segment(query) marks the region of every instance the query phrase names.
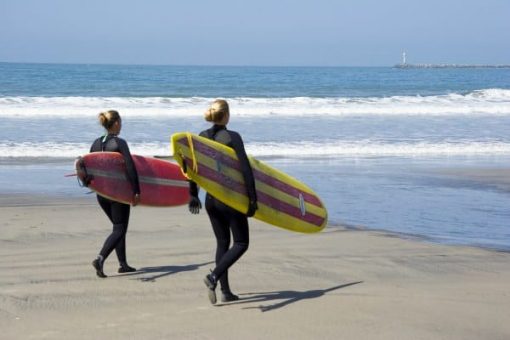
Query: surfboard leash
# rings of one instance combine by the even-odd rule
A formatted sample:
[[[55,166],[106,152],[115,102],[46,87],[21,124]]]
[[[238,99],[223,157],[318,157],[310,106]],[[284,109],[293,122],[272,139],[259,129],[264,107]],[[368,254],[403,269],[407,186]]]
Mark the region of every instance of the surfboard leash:
[[[187,133],[186,136],[190,147],[192,162],[192,169],[197,175],[198,173],[198,166],[194,149],[193,141],[191,133]]]

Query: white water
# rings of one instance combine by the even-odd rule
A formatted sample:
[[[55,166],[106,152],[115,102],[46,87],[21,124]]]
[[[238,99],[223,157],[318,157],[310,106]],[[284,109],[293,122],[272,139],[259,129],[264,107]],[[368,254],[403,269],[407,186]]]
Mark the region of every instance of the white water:
[[[421,115],[434,116],[457,115],[510,115],[510,90],[500,89],[485,89],[463,94],[454,93],[445,95],[425,96],[357,97],[340,97],[326,98],[304,97],[280,98],[255,98],[245,97],[229,98],[231,109],[237,116],[254,116],[267,115],[290,116],[325,115],[335,116],[370,115]],[[196,97],[177,98],[163,97],[1,97],[0,102],[0,116],[7,117],[86,117],[95,116],[101,111],[108,109],[118,109],[123,116],[138,117],[180,117],[200,114],[214,98]]]
[[[330,158],[346,156],[357,157],[386,156],[482,156],[486,155],[499,156],[510,155],[510,144],[501,142],[462,142],[440,143],[421,142],[411,143],[382,143],[365,140],[366,141],[348,142],[343,141],[335,142],[324,142],[320,143],[312,142],[274,143],[248,143],[246,147],[248,154],[257,157],[308,158]],[[81,143],[71,142],[65,143],[43,142],[34,142],[10,143],[0,142],[0,157],[29,157],[52,158],[73,158],[89,151],[90,143]],[[169,143],[130,143],[131,153],[147,156],[162,155],[167,155],[171,153]]]

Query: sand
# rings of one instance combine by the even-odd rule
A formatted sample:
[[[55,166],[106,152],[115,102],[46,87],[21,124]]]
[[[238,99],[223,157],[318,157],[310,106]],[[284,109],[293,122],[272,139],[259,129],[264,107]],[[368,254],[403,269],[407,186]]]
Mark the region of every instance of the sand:
[[[133,209],[127,243],[129,263],[141,270],[135,274],[116,275],[118,265],[114,252],[104,265],[108,279],[97,278],[91,264],[111,228],[92,195],[82,198],[61,198],[2,195],[0,202],[0,339],[349,339],[510,339],[510,254],[471,247],[439,245],[422,240],[401,238],[393,234],[331,226],[319,234],[303,235],[276,228],[251,219],[251,248],[230,271],[231,289],[242,297],[236,303],[210,305],[202,279],[212,267],[215,242],[206,214],[190,215],[185,207],[157,208],[137,207]]]

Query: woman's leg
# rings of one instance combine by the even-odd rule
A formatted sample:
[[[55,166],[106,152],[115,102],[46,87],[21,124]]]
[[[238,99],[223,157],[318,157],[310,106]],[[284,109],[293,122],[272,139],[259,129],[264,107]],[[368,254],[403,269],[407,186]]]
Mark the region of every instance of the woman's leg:
[[[215,277],[219,279],[222,286],[222,292],[230,292],[228,280],[228,268],[232,265],[245,253],[248,248],[249,242],[249,230],[247,217],[243,214],[217,201],[215,205],[216,211],[216,216],[222,216],[221,227],[218,220],[214,222],[211,220],[218,241],[218,245],[223,247],[220,253],[221,256],[217,256],[216,267],[212,273]],[[232,232],[234,244],[229,250],[228,247],[230,243],[230,232]],[[214,224],[217,224],[216,228]]]
[[[111,234],[107,238],[100,253],[104,261],[114,249],[116,249],[119,260],[124,262],[126,261],[125,248],[125,237],[127,230],[130,212],[130,206],[126,204],[116,202],[97,196],[101,206],[110,219],[113,225],[113,229]]]
[[[229,267],[233,265],[247,250],[249,245],[249,230],[247,217],[243,214],[232,209],[231,209],[229,222],[229,226],[232,233],[234,242],[232,247],[223,255],[219,263],[213,272],[217,277],[221,277],[222,274],[227,271]]]
[[[217,266],[227,251],[230,245],[231,238],[230,237],[230,231],[228,227],[228,220],[224,217],[222,212],[216,208],[215,199],[208,195],[206,197],[206,202],[205,206],[214,232],[217,244],[215,260]],[[220,282],[222,291],[229,291],[228,272],[224,272],[219,278],[218,276]]]
[[[126,253],[126,237],[128,228],[130,213],[130,205],[114,202],[112,212],[112,217],[116,224],[121,225],[121,232],[122,234],[119,238],[115,246],[115,249],[118,259],[120,265],[125,267],[127,266]]]

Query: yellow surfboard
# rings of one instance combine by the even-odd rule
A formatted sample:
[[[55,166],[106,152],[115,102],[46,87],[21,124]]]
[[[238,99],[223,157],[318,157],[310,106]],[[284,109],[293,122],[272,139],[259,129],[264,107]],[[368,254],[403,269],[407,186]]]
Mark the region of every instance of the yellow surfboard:
[[[267,223],[296,232],[312,233],[321,231],[327,225],[327,211],[324,205],[316,193],[306,185],[294,178],[252,157],[248,157],[254,174],[258,203],[258,209],[253,217]],[[229,147],[209,139],[187,132],[182,132],[171,135],[171,141],[174,157],[187,177],[195,182],[207,192],[225,204],[241,212],[246,213],[248,208],[248,200],[243,177],[240,170],[240,165],[234,150]]]

